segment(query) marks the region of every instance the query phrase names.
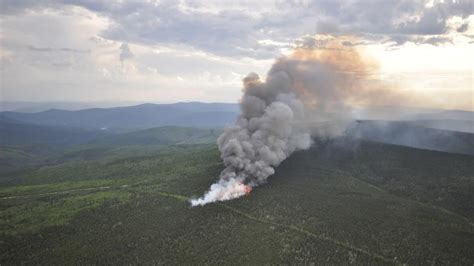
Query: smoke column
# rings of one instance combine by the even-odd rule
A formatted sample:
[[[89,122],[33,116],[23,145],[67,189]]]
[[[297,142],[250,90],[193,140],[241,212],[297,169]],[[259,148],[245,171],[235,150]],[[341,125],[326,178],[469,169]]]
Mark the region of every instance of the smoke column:
[[[223,134],[219,137],[217,142],[225,167],[220,176],[220,180],[211,186],[209,191],[201,198],[190,201],[193,206],[206,204],[210,202],[228,200],[242,196],[250,192],[251,188],[265,182],[268,177],[274,173],[274,168],[296,150],[309,148],[311,143],[310,134],[302,127],[300,122],[305,118],[304,107],[302,102],[291,89],[290,77],[283,71],[275,71],[269,75],[266,82],[261,82],[257,74],[251,73],[244,80],[244,95],[241,101],[241,114],[234,126],[225,128]]]
[[[266,81],[261,81],[257,74],[251,73],[243,81],[245,91],[240,103],[241,113],[235,125],[226,128],[217,142],[225,168],[220,174],[220,178],[203,197],[191,200],[192,206],[204,205],[211,202],[228,200],[240,197],[250,192],[252,188],[266,182],[267,178],[275,172],[274,168],[295,151],[309,148],[312,142],[308,126],[312,122],[336,117],[341,120],[346,102],[364,102],[370,93],[370,99],[378,99],[387,93],[377,93],[367,81],[370,80],[372,64],[365,62],[356,50],[342,46],[337,40],[326,40],[323,48],[314,46],[319,44],[312,39],[297,49],[292,55],[278,59],[268,73]]]

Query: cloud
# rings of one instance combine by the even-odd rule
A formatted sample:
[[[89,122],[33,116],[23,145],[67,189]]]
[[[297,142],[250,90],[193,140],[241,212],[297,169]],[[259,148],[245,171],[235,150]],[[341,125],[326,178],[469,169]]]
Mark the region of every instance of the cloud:
[[[397,0],[349,0],[286,2],[272,2],[264,1],[260,4],[237,1],[230,3],[214,1],[118,1],[100,0],[96,1],[70,0],[61,2],[39,1],[6,1],[3,5],[6,13],[43,7],[61,9],[65,6],[79,6],[101,15],[113,22],[101,34],[104,38],[126,43],[133,43],[145,45],[181,45],[222,56],[245,57],[267,59],[281,55],[281,49],[261,41],[266,40],[289,43],[306,34],[311,35],[317,34],[350,35],[379,40],[393,39],[398,45],[415,39],[419,41],[419,36],[428,35],[444,35],[449,29],[446,21],[454,16],[467,17],[473,13],[472,0],[444,1],[427,1]]]
[[[436,46],[449,43],[453,43],[452,37],[450,36],[436,35],[432,36],[420,35],[412,36],[406,35],[400,34],[402,35],[395,35],[395,34],[391,36],[391,38],[387,41],[395,43],[391,46],[399,46],[407,42],[411,42],[417,44],[428,44]]]
[[[450,61],[450,67],[465,70],[462,59],[471,51],[474,21],[472,1],[443,1],[382,0],[260,1],[174,1],[54,0],[32,1],[0,0],[0,21],[1,25],[0,54],[3,96],[12,99],[29,99],[40,96],[50,100],[71,97],[84,100],[88,98],[132,98],[138,100],[153,97],[171,101],[186,97],[194,100],[237,101],[239,94],[241,77],[252,71],[264,74],[274,59],[286,54],[294,47],[316,47],[327,49],[324,38],[328,36],[354,36],[341,44],[346,48],[353,47],[379,50],[385,60],[392,58],[395,66],[400,66],[403,62],[385,51],[392,49],[409,54],[408,61],[417,56],[422,59],[436,56],[459,44],[457,40],[462,40],[460,59]],[[443,49],[420,55],[423,51],[411,52],[413,45]],[[177,77],[184,80],[176,83]],[[22,75],[28,78],[14,78]],[[321,38],[309,38],[316,35]],[[390,65],[385,70],[394,68]]]
[[[28,48],[29,50],[39,52],[63,52],[82,53],[89,53],[92,51],[89,49],[81,49],[65,48],[61,48],[43,47],[37,47],[29,45]]]
[[[456,31],[462,33],[462,32],[466,32],[468,30],[469,24],[467,23],[465,23],[463,24],[456,29]]]
[[[2,99],[30,101],[87,101],[91,100],[116,101],[124,100],[169,102],[191,100],[236,102],[240,93],[240,80],[249,70],[249,64],[256,71],[264,72],[267,67],[265,62],[252,59],[244,60],[231,57],[227,58],[203,52],[185,45],[152,45],[131,43],[107,38],[103,34],[113,21],[104,16],[85,8],[67,5],[60,6],[56,4],[54,9],[37,7],[31,7],[21,10],[17,8],[11,13],[0,15],[1,30],[0,53],[0,74],[2,78]],[[183,82],[177,82],[176,76],[182,77]]]
[[[122,43],[122,45],[120,47],[121,52],[120,53],[120,61],[122,61],[133,58],[134,56],[134,55],[131,51],[128,44],[126,43]]]
[[[427,1],[395,0],[374,1],[370,0],[336,0],[332,1],[277,2],[258,5],[250,5],[245,2],[237,2],[231,5],[217,2],[173,1],[163,1],[158,4],[149,2],[124,2],[108,5],[99,3],[79,2],[77,4],[104,14],[115,21],[114,26],[103,33],[106,37],[118,40],[150,44],[179,43],[224,56],[246,56],[256,58],[272,58],[279,55],[279,50],[259,41],[263,39],[290,42],[305,34],[334,34],[355,35],[360,37],[379,36],[379,39],[396,37],[405,34],[407,42],[413,39],[420,40],[419,35],[444,35],[449,31],[447,20],[454,16],[466,17],[473,14],[473,5],[471,0],[445,1],[434,1],[432,6],[427,5]]]
[[[423,43],[435,45],[435,46],[437,45],[449,43],[452,43],[452,39],[448,37],[428,37],[430,38],[426,38],[419,42],[419,43]]]

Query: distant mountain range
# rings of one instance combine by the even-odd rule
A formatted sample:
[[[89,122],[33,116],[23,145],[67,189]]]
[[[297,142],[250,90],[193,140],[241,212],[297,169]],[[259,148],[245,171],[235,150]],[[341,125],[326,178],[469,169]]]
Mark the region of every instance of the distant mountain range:
[[[237,104],[219,103],[208,103],[191,102],[187,103],[163,104],[143,104],[134,106],[107,108],[96,108],[73,111],[55,109],[34,113],[30,113],[12,112],[8,111],[0,113],[0,119],[8,119],[31,124],[51,126],[60,126],[73,127],[94,130],[121,131],[129,131],[164,126],[183,126],[203,128],[209,128],[222,127],[227,124],[232,124],[237,117],[239,108]]]
[[[225,124],[234,124],[239,112],[238,104],[214,103],[193,103],[157,104],[145,104],[127,107],[97,108],[73,111],[54,109],[36,113],[0,112],[0,173],[14,170],[28,162],[32,165],[46,162],[58,154],[71,150],[66,157],[88,159],[113,154],[114,149],[122,148],[143,147],[183,144],[204,144],[215,143]],[[335,136],[323,132],[344,131],[345,135],[353,138],[430,150],[474,155],[474,125],[473,112],[429,110],[429,112],[415,113],[406,112],[402,114],[403,121],[385,120],[381,119],[373,120],[360,119],[353,122],[348,129],[344,126],[339,130],[337,120],[315,124],[312,132],[314,136]],[[383,112],[368,111],[379,115],[390,112],[386,108]]]
[[[239,114],[239,104],[187,102],[189,103],[159,104],[144,104],[124,107],[104,108],[96,108],[72,111],[55,109],[34,113],[10,112],[12,111],[0,112],[0,145],[46,145],[50,147],[62,147],[91,142],[95,145],[142,145],[185,142],[194,143],[214,142],[224,126],[234,123]],[[356,110],[360,117],[346,133],[363,139],[425,149],[474,154],[473,134],[467,133],[474,133],[474,112],[424,109],[402,109],[403,113],[395,111],[401,107],[375,107]],[[315,128],[324,131],[328,125],[323,123]],[[391,112],[395,114],[389,118]]]
[[[110,132],[125,132],[156,127],[171,126],[206,128],[221,128],[226,125],[234,123],[239,113],[239,105],[235,103],[218,103],[184,102],[171,104],[153,104],[149,103],[131,106],[106,108],[93,108],[78,110],[51,109],[44,111],[33,113],[6,111],[0,113],[0,120],[10,119],[14,121],[38,125],[72,127],[90,130],[104,130]],[[351,112],[355,119],[368,120],[391,120],[418,121],[421,126],[455,131],[474,132],[474,113],[468,111],[444,110],[417,108],[383,106],[385,107],[354,108]]]

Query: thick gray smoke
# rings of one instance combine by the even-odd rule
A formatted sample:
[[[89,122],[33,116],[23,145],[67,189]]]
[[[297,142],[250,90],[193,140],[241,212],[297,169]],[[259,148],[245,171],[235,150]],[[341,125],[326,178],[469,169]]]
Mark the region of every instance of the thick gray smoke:
[[[330,138],[338,135],[357,132],[348,128],[354,119],[358,120],[373,115],[371,109],[375,110],[374,114],[379,115],[384,106],[398,106],[402,103],[407,104],[419,101],[409,94],[401,92],[396,86],[385,83],[378,78],[377,63],[362,54],[361,50],[343,45],[351,37],[338,37],[321,41],[305,42],[290,55],[277,60],[269,72],[265,83],[255,74],[250,74],[244,80],[244,94],[241,101],[241,114],[234,126],[226,128],[218,140],[218,147],[225,165],[219,179],[202,198],[190,200],[193,206],[240,197],[250,192],[252,188],[265,182],[274,172],[274,168],[295,151],[309,148],[312,142],[310,135],[319,139]],[[402,113],[391,108],[388,117]],[[388,119],[384,114],[383,119]],[[389,135],[384,131],[384,135]]]
[[[234,126],[226,128],[218,140],[218,147],[221,153],[221,157],[226,167],[221,173],[219,181],[211,186],[210,190],[201,198],[190,201],[193,206],[202,205],[212,202],[233,199],[249,193],[253,187],[266,182],[267,178],[274,173],[274,168],[296,150],[309,148],[311,144],[311,138],[308,130],[304,127],[305,111],[303,103],[292,89],[291,79],[286,71],[271,71],[266,82],[261,82],[257,74],[249,74],[244,80],[245,93],[241,101],[241,114]]]
[[[367,81],[371,79],[371,64],[366,63],[356,50],[343,48],[337,42],[329,43],[327,48],[319,49],[312,47],[298,48],[292,55],[278,59],[269,72],[265,82],[261,81],[256,73],[249,74],[244,80],[244,94],[241,101],[241,114],[234,126],[226,128],[218,140],[218,145],[225,167],[218,182],[212,185],[210,189],[203,197],[191,200],[193,206],[240,197],[250,192],[251,188],[265,182],[274,172],[274,168],[295,151],[309,148],[311,144],[310,130],[319,135],[333,135],[335,131],[342,131],[344,126],[337,125],[331,126],[329,130],[320,130],[315,124],[328,121],[332,124],[347,120],[352,116],[346,112],[347,103],[363,103],[372,100],[381,100],[388,95],[385,91],[374,91]]]

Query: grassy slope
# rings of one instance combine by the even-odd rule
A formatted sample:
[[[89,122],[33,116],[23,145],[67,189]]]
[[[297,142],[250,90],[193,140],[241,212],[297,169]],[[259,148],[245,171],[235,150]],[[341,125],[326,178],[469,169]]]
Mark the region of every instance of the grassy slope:
[[[472,206],[472,197],[468,194],[460,198],[452,198],[456,195],[463,195],[472,188],[474,157],[412,149],[365,142],[355,147],[355,153],[339,150],[336,145],[322,146],[296,154],[283,163],[267,184],[258,188],[249,196],[238,200],[191,209],[185,198],[201,195],[216,178],[222,166],[214,146],[180,146],[145,156],[115,159],[110,158],[73,166],[68,163],[34,171],[23,177],[33,185],[38,180],[48,181],[49,185],[8,187],[0,190],[2,197],[14,196],[0,201],[3,240],[0,245],[1,263],[74,263],[189,263],[310,263],[348,263],[470,264],[474,263],[474,230],[470,209],[461,206]],[[25,212],[32,209],[31,216],[5,219]],[[51,194],[52,191],[64,191],[69,189],[74,191],[62,194]],[[94,190],[80,190],[91,186],[108,188]]]

